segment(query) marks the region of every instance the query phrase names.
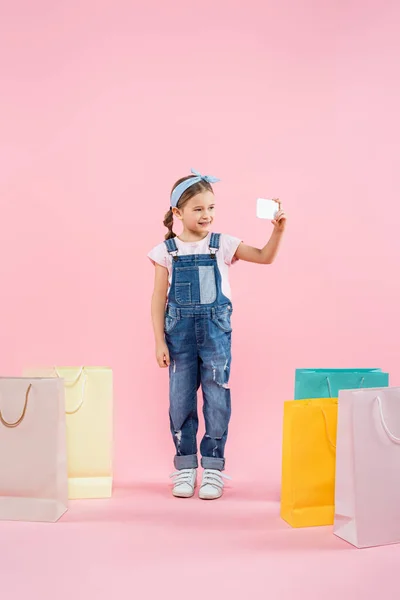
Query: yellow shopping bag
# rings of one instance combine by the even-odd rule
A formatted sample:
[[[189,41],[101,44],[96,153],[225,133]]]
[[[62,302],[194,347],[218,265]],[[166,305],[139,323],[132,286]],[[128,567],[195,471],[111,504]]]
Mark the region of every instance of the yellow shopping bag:
[[[336,457],[337,399],[318,399],[289,401],[284,403],[283,447],[282,460],[281,517],[293,527],[305,527],[331,525],[334,521],[335,469]]]
[[[37,377],[56,377],[64,379],[67,438],[68,478],[68,491],[69,499],[106,498],[112,496],[113,412],[113,377],[111,368],[86,367],[58,367],[30,369],[24,372],[26,376]]]

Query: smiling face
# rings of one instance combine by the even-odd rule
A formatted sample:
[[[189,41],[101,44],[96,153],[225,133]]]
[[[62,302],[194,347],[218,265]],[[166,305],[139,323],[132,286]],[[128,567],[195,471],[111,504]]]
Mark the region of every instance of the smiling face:
[[[184,205],[182,209],[174,209],[174,213],[182,222],[184,229],[184,231],[199,237],[204,237],[209,231],[215,216],[215,198],[213,192],[206,190],[190,198]]]

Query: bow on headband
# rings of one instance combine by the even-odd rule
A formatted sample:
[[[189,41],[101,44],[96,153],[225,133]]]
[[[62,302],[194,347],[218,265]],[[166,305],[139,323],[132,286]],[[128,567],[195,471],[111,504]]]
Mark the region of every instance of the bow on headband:
[[[197,171],[191,169],[192,174],[196,177],[192,177],[184,181],[175,187],[171,195],[171,207],[176,207],[179,200],[182,195],[188,188],[197,183],[201,181],[205,181],[211,184],[220,181],[219,179],[212,176],[207,175],[203,175]]]

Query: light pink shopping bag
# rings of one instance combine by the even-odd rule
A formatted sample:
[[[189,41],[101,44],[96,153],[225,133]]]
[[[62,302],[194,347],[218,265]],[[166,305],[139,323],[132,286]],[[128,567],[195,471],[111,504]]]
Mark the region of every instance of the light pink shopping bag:
[[[0,520],[46,521],[55,522],[67,511],[68,487],[66,455],[65,406],[63,382],[57,379],[13,378],[0,378]]]
[[[338,416],[336,460],[335,518],[334,527],[334,534],[359,548],[396,543],[400,543],[400,388],[381,388],[349,391],[339,391]]]

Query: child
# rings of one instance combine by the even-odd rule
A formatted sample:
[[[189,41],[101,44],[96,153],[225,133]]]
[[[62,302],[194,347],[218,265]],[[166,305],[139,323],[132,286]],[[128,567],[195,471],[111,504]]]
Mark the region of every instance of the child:
[[[156,346],[156,358],[160,367],[169,367],[170,381],[170,426],[176,450],[173,495],[179,497],[193,497],[197,476],[197,432],[198,428],[197,391],[201,385],[203,394],[203,408],[206,432],[200,444],[201,464],[204,469],[199,495],[200,499],[216,499],[222,496],[225,461],[224,453],[231,411],[229,380],[231,361],[231,321],[232,307],[229,280],[229,267],[237,260],[269,265],[275,259],[286,223],[286,214],[280,209],[272,223],[274,230],[268,243],[261,249],[245,245],[240,239],[223,234],[209,233],[215,217],[215,198],[211,184],[220,180],[191,170],[193,174],[177,181],[172,190],[170,208],[163,223],[168,229],[166,241],[155,247],[148,255],[155,266],[155,281],[151,307]],[[173,231],[173,216],[182,222],[183,230],[178,238]]]

